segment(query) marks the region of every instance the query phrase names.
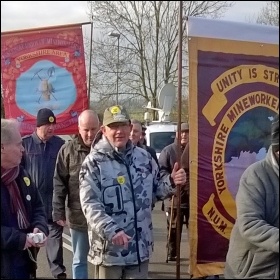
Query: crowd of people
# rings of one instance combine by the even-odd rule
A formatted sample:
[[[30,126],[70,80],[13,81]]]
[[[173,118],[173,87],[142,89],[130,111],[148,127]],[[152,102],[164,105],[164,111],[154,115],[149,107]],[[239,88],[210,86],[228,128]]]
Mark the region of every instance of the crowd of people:
[[[69,226],[73,251],[72,268],[73,279],[88,279],[88,256],[95,266],[95,279],[148,279],[149,263],[154,245],[152,219],[152,211],[156,202],[165,200],[168,204],[165,208],[167,219],[167,253],[168,261],[175,261],[177,257],[176,248],[176,219],[178,211],[176,194],[179,187],[180,199],[181,233],[184,222],[188,228],[189,212],[189,127],[187,123],[182,123],[180,128],[181,136],[177,132],[175,141],[163,149],[158,159],[154,150],[145,143],[145,131],[140,120],[131,119],[124,106],[117,105],[105,108],[102,123],[94,110],[85,110],[78,116],[78,135],[66,143],[55,134],[56,117],[51,109],[45,108],[38,110],[36,121],[36,130],[30,135],[21,137],[19,123],[15,120],[1,119],[1,279],[29,279],[36,278],[37,256],[41,247],[45,246],[49,267],[54,279],[67,279],[67,273],[63,258],[63,241],[62,234],[65,226]],[[272,142],[266,158],[250,166],[242,176],[236,198],[237,214],[236,222],[232,231],[225,266],[225,277],[232,279],[248,278],[265,279],[279,279],[279,115],[272,122]],[[177,158],[177,148],[181,149],[181,158]],[[178,148],[178,136],[182,140]]]

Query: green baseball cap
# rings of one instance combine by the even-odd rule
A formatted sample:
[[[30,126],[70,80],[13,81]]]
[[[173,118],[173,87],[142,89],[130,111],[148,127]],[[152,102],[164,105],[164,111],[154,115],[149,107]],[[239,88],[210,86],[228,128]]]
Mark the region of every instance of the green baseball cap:
[[[103,117],[103,125],[106,126],[113,123],[124,122],[130,122],[130,118],[126,110],[123,106],[119,105],[115,105],[105,109]]]

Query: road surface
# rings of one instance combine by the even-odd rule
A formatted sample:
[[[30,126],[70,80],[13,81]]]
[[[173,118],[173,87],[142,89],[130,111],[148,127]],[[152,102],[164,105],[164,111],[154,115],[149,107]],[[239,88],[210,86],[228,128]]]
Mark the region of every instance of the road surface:
[[[155,207],[153,211],[153,217],[154,233],[155,243],[154,252],[152,257],[150,261],[149,270],[149,279],[176,279],[176,262],[170,262],[166,263],[166,240],[167,236],[166,225],[166,220],[165,213],[161,209],[161,202],[158,202]],[[188,268],[189,252],[188,254],[189,249],[187,239],[187,231],[184,226],[181,247],[181,255],[180,278],[183,279],[189,279]],[[72,264],[72,250],[70,238],[68,228],[65,228],[63,236],[64,254],[64,263],[67,269],[66,273],[68,279],[72,279],[71,262]],[[53,278],[50,272],[47,261],[44,248],[42,248],[39,253],[38,258],[38,263],[37,278],[51,279]],[[94,279],[94,265],[89,262],[89,278]]]

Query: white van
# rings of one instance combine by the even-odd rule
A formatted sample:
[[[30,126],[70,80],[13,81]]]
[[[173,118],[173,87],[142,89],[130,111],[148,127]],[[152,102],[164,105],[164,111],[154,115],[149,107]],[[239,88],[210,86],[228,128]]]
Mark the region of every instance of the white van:
[[[147,146],[148,146],[152,147],[156,152],[158,158],[160,156],[159,155],[163,148],[172,143],[175,141],[177,125],[171,122],[151,122],[150,124],[146,126],[146,131],[145,129]]]

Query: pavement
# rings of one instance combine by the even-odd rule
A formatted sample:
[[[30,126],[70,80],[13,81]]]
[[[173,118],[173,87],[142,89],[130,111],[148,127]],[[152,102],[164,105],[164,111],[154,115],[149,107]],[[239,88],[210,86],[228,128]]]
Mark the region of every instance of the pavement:
[[[150,261],[149,270],[149,279],[176,279],[176,262],[170,262],[166,263],[166,240],[167,236],[166,223],[166,218],[165,214],[161,209],[161,202],[158,202],[155,207],[153,211],[154,238],[155,240],[154,252]],[[187,231],[184,226],[181,244],[181,259],[179,269],[180,267],[180,279],[191,279],[188,273],[189,255],[189,248],[187,240]],[[68,279],[72,279],[71,262],[72,264],[72,250],[69,229],[65,227],[63,236],[64,256],[64,264],[67,269],[66,273]],[[49,269],[46,257],[45,249],[41,247],[38,257],[38,261],[37,278],[42,279],[53,279]],[[94,265],[89,262],[89,278],[94,279]]]

